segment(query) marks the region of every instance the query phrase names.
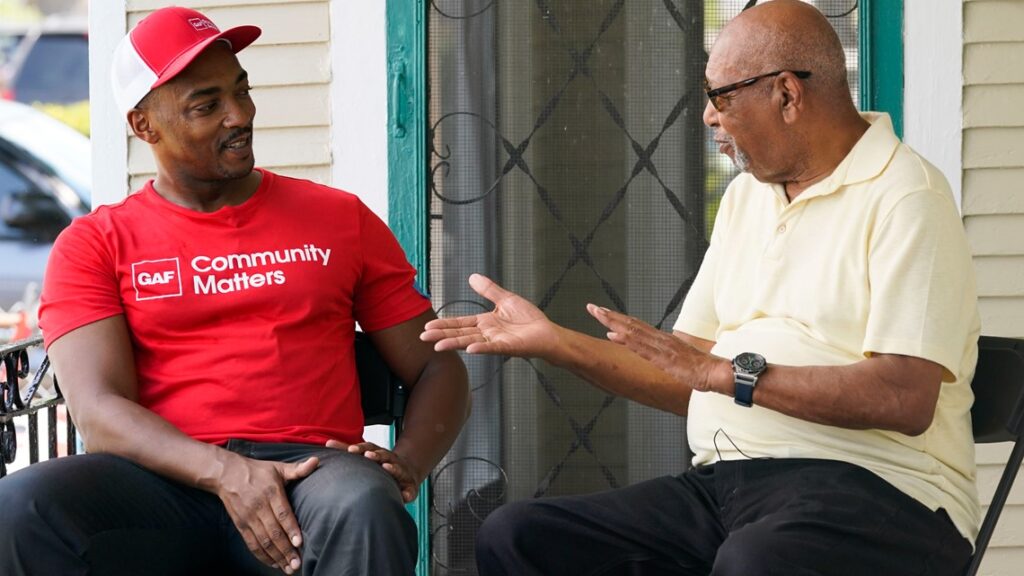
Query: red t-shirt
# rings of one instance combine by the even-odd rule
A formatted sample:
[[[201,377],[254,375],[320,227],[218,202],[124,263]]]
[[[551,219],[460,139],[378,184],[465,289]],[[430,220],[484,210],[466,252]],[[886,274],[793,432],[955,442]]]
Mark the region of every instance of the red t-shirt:
[[[103,207],[73,222],[56,240],[45,277],[39,321],[47,347],[66,333],[89,323],[123,313],[131,333],[139,383],[139,402],[197,440],[220,444],[231,438],[273,442],[324,443],[329,437],[352,443],[362,438],[363,424],[353,350],[355,321],[366,331],[382,330],[428,311],[431,303],[413,288],[414,271],[392,233],[356,196],[317,184],[264,172],[259,189],[243,204],[204,214],[178,206],[160,197],[150,183],[120,203]]]

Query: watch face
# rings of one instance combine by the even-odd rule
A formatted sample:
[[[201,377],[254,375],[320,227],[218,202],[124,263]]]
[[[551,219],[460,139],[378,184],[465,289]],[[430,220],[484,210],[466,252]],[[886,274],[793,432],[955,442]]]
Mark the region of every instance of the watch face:
[[[748,352],[735,356],[734,366],[744,372],[751,374],[759,374],[764,371],[767,365],[765,358],[759,354]]]

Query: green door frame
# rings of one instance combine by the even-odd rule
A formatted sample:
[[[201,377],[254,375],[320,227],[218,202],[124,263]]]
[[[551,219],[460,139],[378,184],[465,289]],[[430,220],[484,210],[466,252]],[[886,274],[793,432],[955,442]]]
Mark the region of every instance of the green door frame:
[[[427,141],[427,0],[386,0],[388,108],[388,196],[389,224],[418,273],[417,286],[425,294],[429,288],[428,244],[429,208]],[[903,0],[860,0],[858,9],[860,45],[860,100],[862,109],[886,111],[890,114],[897,134],[902,136],[903,86]],[[425,481],[417,500],[406,507],[415,519],[419,533],[418,576],[428,576],[430,567],[429,508],[429,484]]]
[[[429,289],[428,243],[429,207],[428,201],[426,144],[427,99],[426,92],[426,0],[387,0],[386,13],[388,105],[388,214],[389,226],[404,249],[408,259],[418,271],[416,285],[426,295]],[[429,509],[429,477],[421,487],[417,500],[405,506],[416,522],[419,542],[416,576],[428,576],[430,566]],[[395,443],[395,432],[392,426],[391,445]]]
[[[890,114],[896,134],[902,138],[904,77],[903,36],[903,11],[904,0],[859,0],[859,61],[860,101],[862,110],[884,111]]]

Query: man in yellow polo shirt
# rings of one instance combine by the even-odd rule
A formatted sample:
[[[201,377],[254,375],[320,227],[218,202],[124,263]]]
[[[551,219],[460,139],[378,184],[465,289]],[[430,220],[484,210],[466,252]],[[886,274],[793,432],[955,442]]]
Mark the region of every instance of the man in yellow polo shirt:
[[[934,167],[897,139],[886,114],[858,113],[849,95],[842,46],[830,25],[816,9],[798,0],[776,0],[747,10],[728,24],[713,47],[706,69],[708,103],[703,117],[721,148],[744,173],[733,180],[721,204],[707,254],[671,335],[604,308],[588,305],[590,313],[609,329],[609,343],[557,326],[526,301],[477,274],[469,280],[476,291],[496,304],[493,313],[430,322],[423,337],[438,348],[541,358],[567,368],[609,392],[688,416],[688,437],[695,459],[686,473],[599,494],[514,502],[490,515],[478,534],[477,557],[481,574],[711,574],[715,576],[798,575],[960,575],[969,559],[979,517],[969,408],[980,326],[971,260],[960,218],[946,180]]]

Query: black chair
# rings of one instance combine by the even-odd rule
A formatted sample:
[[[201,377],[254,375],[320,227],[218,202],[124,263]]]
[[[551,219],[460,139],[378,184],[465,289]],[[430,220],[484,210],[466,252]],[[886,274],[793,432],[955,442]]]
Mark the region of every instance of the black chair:
[[[390,369],[374,347],[366,334],[356,331],[355,344],[356,363],[360,383],[362,407],[365,425],[382,425],[395,424],[396,437],[401,430],[407,395],[407,388]]]
[[[984,336],[979,339],[979,358],[972,384],[975,400],[971,410],[975,443],[1014,442],[1013,449],[976,539],[975,552],[966,572],[967,576],[975,576],[977,572],[1000,515],[1024,458],[1024,382],[1024,340]]]

